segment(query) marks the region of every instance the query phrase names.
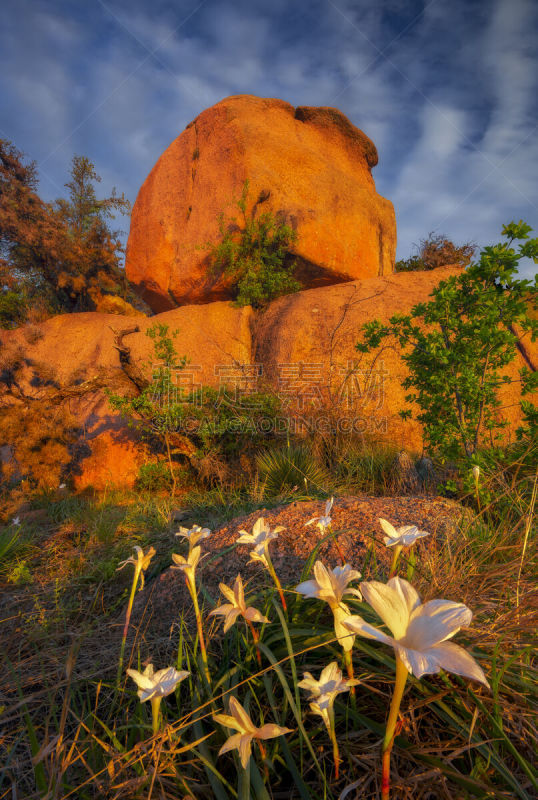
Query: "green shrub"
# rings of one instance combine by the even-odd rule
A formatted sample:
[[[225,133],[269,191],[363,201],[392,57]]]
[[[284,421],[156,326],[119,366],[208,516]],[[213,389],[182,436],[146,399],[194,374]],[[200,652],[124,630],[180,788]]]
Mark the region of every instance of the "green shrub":
[[[185,367],[188,359],[178,357],[173,340],[178,332],[170,334],[166,325],[159,324],[150,328],[146,333],[153,340],[155,360],[159,363],[152,380],[136,397],[125,397],[106,391],[111,406],[130,419],[130,424],[141,429],[145,435],[158,439],[167,456],[172,493],[177,488],[177,455],[195,467],[199,477],[210,482],[215,478],[222,479],[224,471],[221,466],[221,459],[238,456],[247,449],[257,446],[274,435],[276,418],[281,406],[280,400],[275,395],[262,392],[241,395],[222,386],[218,389],[204,386],[189,392],[174,383],[174,372]],[[141,478],[154,480],[158,473],[149,471]]]
[[[20,324],[25,320],[27,312],[27,299],[23,292],[8,290],[0,291],[0,327],[8,329],[15,327]]]
[[[268,450],[259,454],[256,459],[257,468],[267,497],[272,497],[290,494],[295,491],[299,494],[308,494],[327,493],[330,480],[328,472],[316,462],[308,448],[301,445],[289,445],[280,449]]]
[[[377,348],[386,337],[393,336],[401,350],[401,356],[410,373],[402,385],[411,391],[405,399],[418,407],[417,420],[423,424],[425,440],[431,451],[444,459],[471,458],[484,445],[495,446],[502,444],[502,430],[507,425],[499,417],[499,388],[510,380],[503,369],[516,358],[518,337],[514,325],[530,333],[532,341],[538,334],[538,323],[529,313],[529,298],[536,300],[536,285],[516,277],[521,258],[531,258],[538,264],[538,239],[529,239],[530,227],[521,221],[506,225],[502,230],[508,241],[482,249],[478,263],[440,283],[433,291],[429,301],[415,305],[409,315],[395,314],[386,325],[376,319],[362,326],[363,339],[356,346],[359,352],[366,353]],[[538,386],[538,374],[523,367],[520,371],[521,394],[529,393]],[[532,408],[529,403],[525,406],[528,420],[532,421]],[[400,412],[403,418],[411,417],[411,409]],[[514,241],[524,242],[516,250],[511,246]]]
[[[294,277],[296,263],[290,258],[290,250],[298,235],[293,228],[269,212],[263,213],[256,217],[257,205],[267,199],[268,194],[262,194],[248,216],[247,205],[249,183],[247,179],[240,198],[235,204],[242,217],[240,226],[235,217],[227,217],[222,213],[219,218],[220,244],[211,247],[210,254],[211,271],[215,273],[230,276],[237,306],[249,305],[259,307],[279,296],[297,291],[302,287]]]
[[[135,484],[135,489],[143,491],[157,491],[163,489],[167,489],[171,487],[172,483],[170,472],[166,464],[161,462],[145,464],[140,466]]]
[[[415,246],[417,252],[407,259],[403,259],[396,262],[395,267],[395,272],[402,272],[432,270],[442,266],[455,265],[468,266],[474,254],[476,247],[472,242],[457,246],[443,234],[435,234],[431,231],[427,237],[421,240],[419,246]]]

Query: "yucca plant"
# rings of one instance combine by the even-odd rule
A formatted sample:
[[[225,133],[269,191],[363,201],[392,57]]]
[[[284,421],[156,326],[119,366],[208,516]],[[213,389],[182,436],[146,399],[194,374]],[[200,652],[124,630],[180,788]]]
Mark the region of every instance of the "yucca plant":
[[[265,451],[259,454],[255,460],[261,481],[265,488],[265,497],[285,496],[295,492],[308,495],[328,492],[330,479],[328,472],[318,464],[307,447],[289,443],[284,448]]]

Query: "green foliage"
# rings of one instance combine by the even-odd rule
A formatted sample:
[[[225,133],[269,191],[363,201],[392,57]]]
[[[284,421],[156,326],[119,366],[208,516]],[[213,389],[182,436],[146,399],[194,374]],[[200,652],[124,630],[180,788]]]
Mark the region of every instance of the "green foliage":
[[[468,266],[473,256],[476,248],[472,242],[457,246],[443,234],[435,234],[431,231],[426,238],[421,240],[419,246],[415,246],[417,252],[407,259],[403,259],[396,262],[395,267],[395,272],[402,272],[432,270],[442,266],[451,265]]]
[[[208,460],[214,459],[218,473],[219,459],[234,456],[274,435],[275,422],[281,403],[275,395],[259,392],[241,395],[224,387],[217,389],[205,386],[188,392],[176,383],[176,373],[184,369],[187,363],[186,357],[178,357],[174,342],[178,332],[169,333],[167,325],[157,324],[147,330],[146,334],[153,340],[156,364],[151,382],[135,397],[123,397],[108,391],[107,396],[112,407],[131,419],[132,423],[148,435],[157,438],[166,450],[173,492],[178,484],[173,455],[178,453],[197,462],[206,459],[202,478],[208,477]]]
[[[27,299],[24,292],[20,290],[11,290],[7,289],[0,292],[0,327],[8,329],[15,327],[25,320],[27,311]]]
[[[330,480],[328,472],[316,462],[308,448],[301,445],[288,444],[285,448],[268,450],[259,454],[256,459],[256,463],[261,480],[264,485],[265,496],[270,497],[284,496],[296,493],[300,496],[306,494],[312,495],[327,493]]]
[[[133,297],[120,266],[122,248],[118,231],[110,230],[109,223],[116,213],[125,214],[130,211],[130,205],[123,195],[118,196],[114,189],[109,197],[97,198],[95,185],[101,181],[91,160],[82,156],[73,156],[69,182],[65,184],[69,194],[68,198],[60,198],[53,203],[46,203],[38,195],[37,168],[35,162],[25,163],[23,154],[8,141],[0,139],[0,286],[26,298],[26,306],[41,316],[68,311],[94,310],[104,294],[122,295],[125,299]],[[11,304],[6,310],[9,323],[20,322],[20,303],[13,296],[3,299]]]
[[[364,324],[362,340],[356,345],[359,352],[365,353],[379,346],[390,334],[399,343],[409,374],[403,385],[412,391],[405,398],[419,407],[417,419],[423,424],[427,446],[444,458],[454,458],[462,454],[469,460],[486,441],[491,445],[501,441],[504,424],[499,418],[499,388],[510,380],[504,373],[504,368],[515,359],[517,338],[514,328],[516,324],[534,340],[538,333],[538,323],[529,316],[529,303],[536,304],[536,284],[517,278],[517,267],[523,257],[531,258],[538,264],[538,239],[529,239],[530,227],[522,222],[504,226],[503,234],[509,241],[484,248],[479,261],[461,274],[442,281],[432,293],[430,301],[415,305],[409,315],[394,315],[385,326],[377,320]],[[538,385],[536,373],[524,368],[520,371],[521,391],[525,395]],[[401,411],[402,417],[408,418],[412,412],[408,409]],[[523,242],[516,250],[512,246],[513,241]]]
[[[235,217],[228,218],[222,213],[219,218],[219,227],[221,240],[218,245],[211,247],[210,258],[212,272],[229,276],[239,306],[249,305],[260,307],[278,296],[300,290],[300,283],[293,277],[297,265],[290,257],[290,250],[297,237],[296,231],[268,211],[256,217],[257,205],[269,197],[262,194],[249,215],[247,209],[249,183],[247,179],[240,198],[235,204],[242,217],[240,226]]]
[[[148,491],[153,492],[165,489],[169,489],[172,485],[171,475],[168,467],[162,462],[144,464],[140,466],[135,485],[137,490],[144,491]]]

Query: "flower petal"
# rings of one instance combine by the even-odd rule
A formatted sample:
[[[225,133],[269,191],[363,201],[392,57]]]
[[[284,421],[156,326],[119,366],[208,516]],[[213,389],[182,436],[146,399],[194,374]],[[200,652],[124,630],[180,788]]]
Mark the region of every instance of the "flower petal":
[[[296,586],[296,591],[310,598],[319,598],[319,586],[316,580],[308,580],[303,582]]]
[[[239,749],[240,741],[244,734],[241,733],[235,733],[227,739],[220,749],[218,755],[220,755],[230,751],[234,749]]]
[[[418,679],[426,674],[437,674],[440,670],[439,660],[436,655],[431,649],[424,652],[405,647],[396,641],[395,648],[397,655],[406,666],[409,672],[414,674]]]
[[[234,584],[234,592],[235,602],[238,608],[242,610],[245,608],[244,592],[242,580],[240,575],[237,575]]]
[[[358,615],[350,615],[342,621],[342,625],[357,634],[370,639],[374,639],[394,647],[396,643],[394,639],[373,626],[369,624]]]
[[[240,731],[242,731],[242,728],[237,720],[233,716],[221,713],[212,715],[213,720],[218,723],[225,727]]]
[[[407,630],[409,619],[409,609],[405,598],[396,583],[394,578],[387,584],[383,584],[377,581],[362,582],[360,586],[364,599],[369,603],[383,621],[389,628],[396,639],[403,637]]]
[[[442,642],[429,650],[428,653],[433,653],[443,670],[483,683],[487,688],[491,688],[482,669],[476,660],[462,647],[452,642]]]
[[[253,733],[256,729],[249,715],[236,698],[232,696],[230,699],[230,711],[233,716],[241,726],[242,731]]]
[[[235,596],[234,592],[232,588],[223,583],[219,583],[219,588],[223,596],[233,605],[235,605]]]
[[[268,618],[261,614],[262,613],[253,607],[248,607],[245,611],[243,615],[246,619],[252,622],[269,623],[270,621]]]
[[[251,742],[253,737],[252,733],[242,735],[239,744],[239,752],[241,763],[245,770],[251,755]]]
[[[210,612],[208,616],[219,615],[224,616],[228,614],[234,607],[231,603],[227,603],[222,605],[215,609]]]
[[[427,602],[415,609],[411,615],[409,626],[403,642],[408,647],[422,651],[452,637],[463,627],[469,627],[473,616],[471,610],[464,604],[442,599],[438,599]]]
[[[152,689],[154,685],[153,675],[149,676],[134,669],[127,669],[126,672],[135,682],[139,688],[145,690]]]
[[[418,593],[412,585],[412,584],[404,579],[397,577],[388,580],[388,585],[396,589],[397,591],[402,597],[407,606],[409,615],[411,615],[413,611],[421,605],[421,599]]]
[[[272,723],[268,723],[263,726],[257,730],[256,734],[256,738],[264,740],[277,737],[286,733],[292,732],[292,729],[281,727],[276,724]]]
[[[399,538],[399,533],[396,529],[390,522],[383,518],[379,518],[379,522],[383,530],[387,535],[390,539],[395,539]]]
[[[240,615],[240,610],[232,607],[228,612],[225,619],[223,627],[223,632],[227,632],[232,626]]]

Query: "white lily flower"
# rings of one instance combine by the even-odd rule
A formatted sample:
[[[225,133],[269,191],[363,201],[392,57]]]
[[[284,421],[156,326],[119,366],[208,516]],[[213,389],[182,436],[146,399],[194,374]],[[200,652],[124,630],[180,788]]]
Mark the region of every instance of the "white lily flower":
[[[347,691],[353,686],[358,685],[359,681],[355,679],[343,679],[341,671],[338,666],[337,662],[334,661],[324,668],[320,676],[319,680],[315,680],[310,672],[305,672],[303,680],[299,682],[298,686],[310,692],[310,707],[313,713],[320,715],[330,732],[333,724],[332,709],[337,695]]]
[[[272,532],[270,526],[266,524],[265,519],[261,517],[255,522],[251,534],[244,530],[239,531],[240,535],[237,540],[237,544],[254,545],[250,555],[251,561],[259,561],[269,570],[269,565],[267,557],[269,543],[278,537],[278,533],[286,529],[282,526],[276,526]]]
[[[401,660],[409,672],[419,678],[426,674],[436,674],[442,669],[478,681],[490,687],[481,667],[463,648],[449,641],[460,629],[471,625],[472,611],[464,604],[442,599],[429,601],[423,604],[419,595],[410,583],[396,576],[385,584],[375,581],[361,583],[362,596],[381,618],[391,631],[393,636],[388,635],[366,622],[359,616],[351,616],[342,623],[343,627],[356,634],[388,644],[394,648],[397,658]]]
[[[313,518],[304,524],[308,526],[316,523],[318,528],[323,531],[332,524],[332,519],[330,515],[334,501],[334,497],[332,497],[326,502],[324,515],[317,517]]]
[[[178,671],[173,667],[165,668],[154,672],[153,665],[149,664],[145,669],[143,673],[133,669],[127,669],[127,673],[135,682],[139,688],[137,693],[141,702],[151,701],[152,710],[153,732],[156,735],[159,725],[159,712],[162,699],[174,692],[178,684],[191,673],[187,671]]]
[[[266,724],[259,728],[255,726],[247,712],[234,697],[230,697],[230,715],[224,714],[213,715],[213,719],[220,724],[237,732],[227,739],[219,752],[219,756],[236,748],[239,752],[241,763],[245,770],[251,755],[251,745],[253,739],[266,740],[291,732],[291,729],[279,726],[273,723]]]
[[[197,525],[193,525],[193,527],[189,529],[181,526],[180,529],[175,535],[179,537],[187,539],[189,544],[190,549],[194,548],[198,543],[200,541],[210,536],[211,532],[209,528],[203,528]]]
[[[245,602],[243,582],[241,576],[238,574],[235,580],[233,589],[222,583],[218,584],[222,593],[230,602],[219,607],[210,612],[209,616],[216,615],[224,616],[224,625],[223,629],[226,633],[240,615],[249,622],[265,622],[269,624],[270,620],[253,607],[247,607]]]
[[[18,526],[20,525],[20,517],[18,516],[12,519],[12,524]]]
[[[472,472],[476,483],[478,481],[481,473],[480,468],[477,464],[472,467]]]
[[[162,698],[172,693],[180,682],[191,674],[187,671],[178,671],[173,667],[164,668],[155,672],[152,664],[149,664],[142,673],[134,669],[127,669],[126,672],[135,682],[139,688],[137,693],[141,702],[157,698]]]
[[[195,584],[195,572],[201,557],[201,549],[199,545],[191,549],[187,558],[178,554],[172,554],[172,558],[174,562],[172,569],[178,569],[184,572],[188,584],[192,592],[196,593]]]
[[[380,525],[387,535],[384,538],[384,542],[387,547],[392,547],[396,546],[403,547],[408,547],[414,544],[417,540],[430,535],[430,533],[425,531],[419,530],[416,525],[405,525],[399,528],[395,528],[392,524],[383,518],[379,518]]]
[[[145,555],[142,548],[138,546],[134,546],[135,553],[127,559],[120,563],[116,570],[119,571],[129,564],[133,564],[135,571],[135,575],[136,579],[140,576],[140,590],[144,589],[144,574],[150,563],[152,558],[155,554],[155,549],[151,546]]]
[[[342,627],[342,620],[350,616],[349,608],[343,601],[344,595],[353,595],[361,599],[360,590],[348,587],[350,582],[360,579],[361,573],[346,564],[342,567],[338,566],[333,569],[327,568],[318,559],[314,566],[314,573],[315,579],[302,582],[296,587],[296,591],[310,598],[315,598],[323,600],[328,603],[333,613],[335,625],[335,633],[345,653],[351,651],[354,641],[354,636],[349,636],[349,629]]]
[[[61,483],[58,488],[61,490],[65,489],[66,488],[66,484],[65,483]]]

